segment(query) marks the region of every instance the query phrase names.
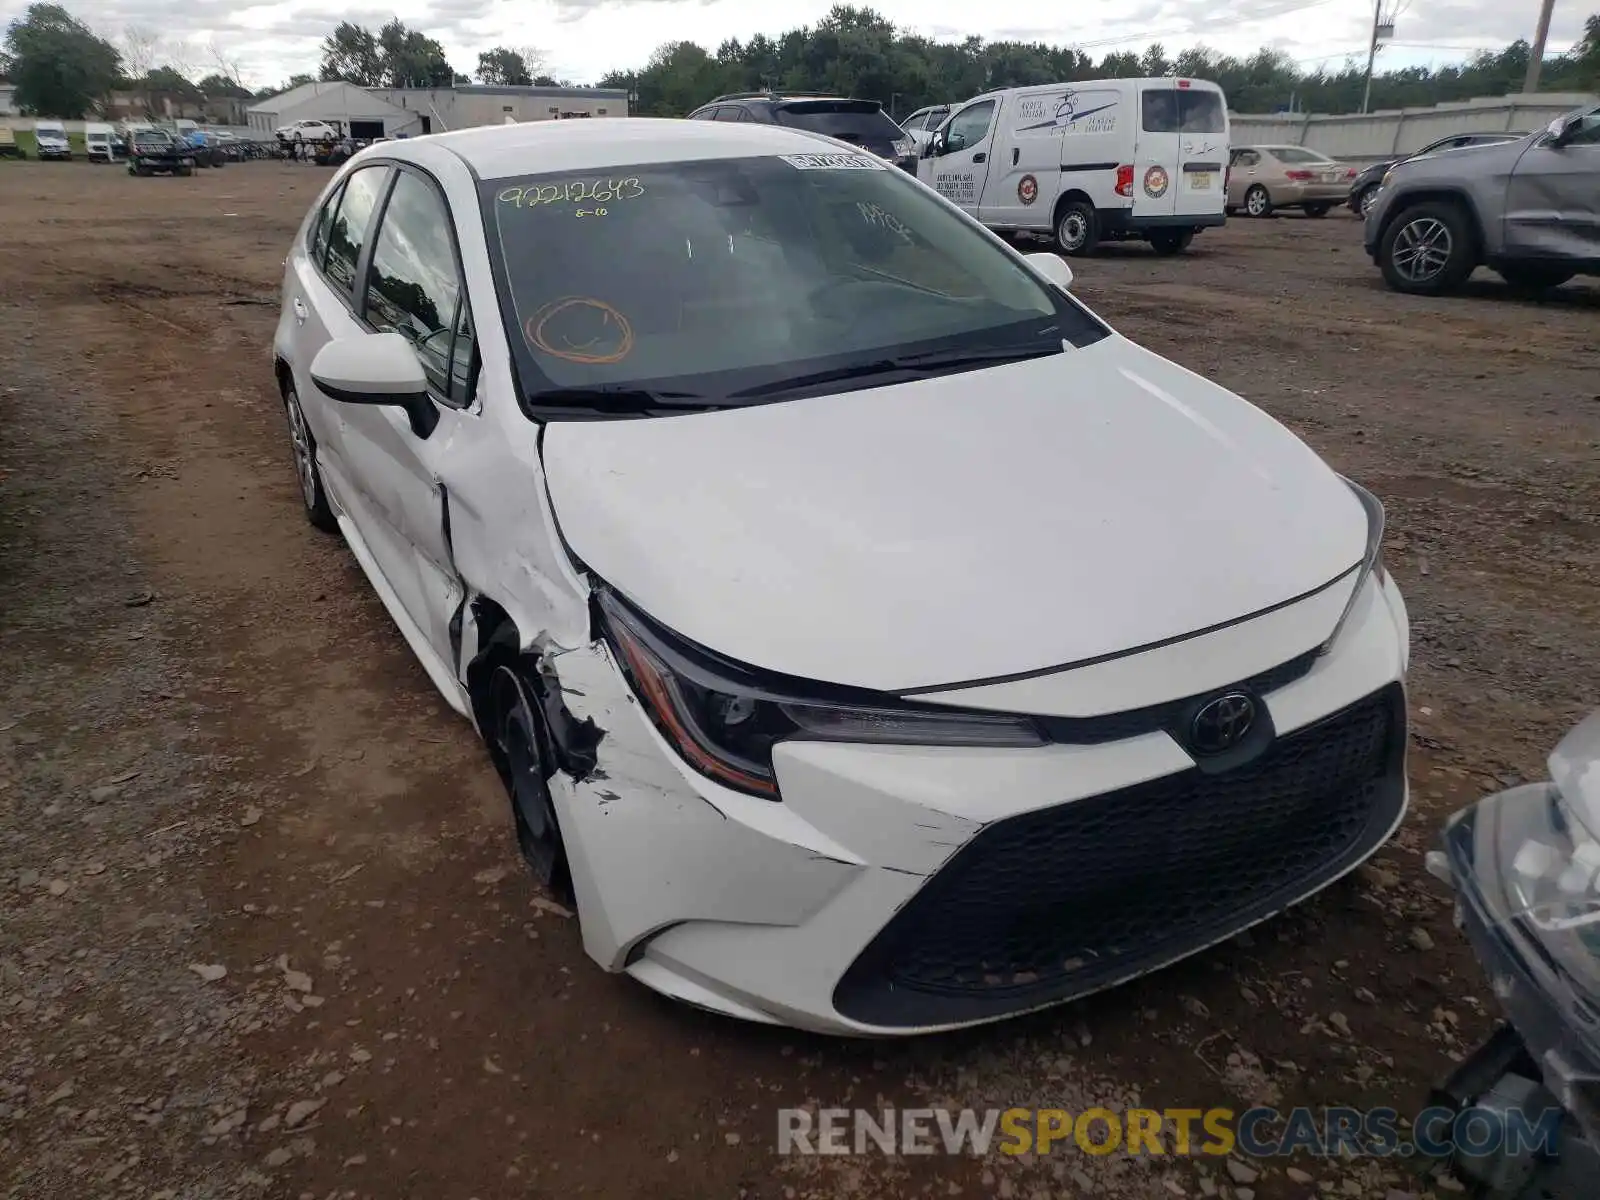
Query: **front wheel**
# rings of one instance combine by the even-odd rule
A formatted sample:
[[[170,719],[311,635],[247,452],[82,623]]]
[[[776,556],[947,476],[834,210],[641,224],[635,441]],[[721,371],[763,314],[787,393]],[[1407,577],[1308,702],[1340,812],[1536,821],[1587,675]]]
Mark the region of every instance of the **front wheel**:
[[[1357,199],[1355,206],[1358,215],[1364,219],[1369,215],[1379,195],[1379,185],[1372,185],[1363,189]]]
[[[1306,205],[1304,211],[1306,216],[1312,218],[1324,218],[1330,210],[1331,205],[1319,203]]]
[[[1469,222],[1463,211],[1453,203],[1421,203],[1402,212],[1391,221],[1382,234],[1379,244],[1378,261],[1386,282],[1395,290],[1410,294],[1436,295],[1455,290],[1465,282],[1476,266],[1476,245]]]
[[[1273,206],[1270,195],[1265,187],[1259,184],[1251,187],[1246,193],[1244,206],[1247,214],[1253,218],[1264,218],[1271,215]]]
[[[1160,230],[1150,233],[1150,243],[1157,254],[1164,257],[1177,255],[1187,249],[1194,239],[1194,230],[1185,230]]]
[[[1496,269],[1502,277],[1512,288],[1522,291],[1535,292],[1559,287],[1575,276],[1576,272],[1559,266],[1552,265],[1523,263],[1505,265]]]
[[[511,800],[519,847],[537,881],[563,903],[570,905],[575,901],[571,873],[545,765],[548,743],[527,686],[514,667],[501,663],[489,681],[489,726],[486,732],[491,758]]]
[[[1058,249],[1067,256],[1086,256],[1092,253],[1099,240],[1098,223],[1094,208],[1086,201],[1074,200],[1064,205],[1057,220],[1056,235]]]

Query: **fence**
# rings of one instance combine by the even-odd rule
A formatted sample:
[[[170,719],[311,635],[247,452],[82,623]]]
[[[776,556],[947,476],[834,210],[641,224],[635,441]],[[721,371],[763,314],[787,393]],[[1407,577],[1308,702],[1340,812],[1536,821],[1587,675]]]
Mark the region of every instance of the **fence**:
[[[1471,99],[1467,101],[1357,115],[1277,114],[1229,114],[1233,143],[1299,144],[1342,160],[1355,162],[1387,159],[1411,153],[1438,138],[1458,133],[1511,131],[1530,132],[1575,109],[1600,103],[1594,95],[1569,93],[1540,93]]]

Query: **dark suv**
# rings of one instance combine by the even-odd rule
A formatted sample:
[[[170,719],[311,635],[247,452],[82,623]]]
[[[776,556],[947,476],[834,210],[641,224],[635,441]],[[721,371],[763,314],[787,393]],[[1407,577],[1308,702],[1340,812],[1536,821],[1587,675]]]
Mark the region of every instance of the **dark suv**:
[[[690,120],[750,121],[802,129],[840,139],[890,161],[915,176],[918,162],[917,148],[911,139],[884,111],[879,101],[806,93],[747,92],[720,96],[688,115]]]

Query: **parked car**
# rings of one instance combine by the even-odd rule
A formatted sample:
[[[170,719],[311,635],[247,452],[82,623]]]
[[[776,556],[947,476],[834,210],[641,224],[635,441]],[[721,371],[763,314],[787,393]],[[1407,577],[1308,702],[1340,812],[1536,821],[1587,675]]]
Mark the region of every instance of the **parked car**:
[[[1405,158],[1387,160],[1370,164],[1359,171],[1350,185],[1347,202],[1351,210],[1364,218],[1378,192],[1383,177],[1392,166]],[[1466,146],[1495,144],[1517,140],[1528,135],[1524,133],[1493,132],[1459,134],[1437,139],[1407,157],[1417,157]]]
[[[63,124],[55,121],[37,121],[34,128],[38,156],[42,160],[70,161],[73,156],[68,136]]]
[[[1535,290],[1557,287],[1575,275],[1600,273],[1600,111],[1600,106],[1555,119],[1545,130],[1515,142],[1469,147],[1410,159],[1390,169],[1365,221],[1365,245],[1390,287],[1405,293],[1435,294],[1458,289],[1479,265],[1488,265],[1516,288]]]
[[[178,138],[164,130],[150,127],[132,129],[128,135],[129,147],[128,174],[143,176],[161,173],[183,176],[191,175],[195,167],[194,149],[187,141]]]
[[[19,159],[25,157],[16,142],[14,131],[8,126],[0,125],[0,158],[14,157]]]
[[[937,105],[916,110],[900,126],[905,135],[913,142],[919,155],[922,149],[927,145],[933,134],[947,119],[951,110],[951,105]]]
[[[114,163],[118,157],[114,127],[108,123],[94,122],[86,122],[84,128],[86,156],[91,163],[99,162]]]
[[[1165,78],[1092,80],[1005,89],[976,97],[957,107],[924,149],[918,177],[994,231],[1053,235],[1063,254],[1090,255],[1101,241],[1144,239],[1161,255],[1182,253],[1200,230],[1224,224],[1223,188],[1229,129],[1225,96],[1217,85],[1199,80]]]
[[[341,136],[341,131],[329,122],[320,120],[300,120],[277,128],[274,134],[279,140],[289,142],[316,142],[333,140]]]
[[[1300,208],[1308,217],[1320,218],[1345,199],[1356,169],[1317,151],[1293,145],[1251,145],[1233,147],[1227,182],[1227,203],[1229,212],[1240,210],[1255,218],[1268,217],[1277,209]]]
[[[768,123],[820,133],[872,152],[915,175],[917,164],[916,144],[884,113],[878,101],[805,93],[752,92],[721,96],[689,114],[688,120]]]
[[[780,124],[615,120],[489,126],[382,145],[344,164],[313,203],[287,253],[274,357],[305,514],[316,527],[340,531],[436,687],[486,740],[526,856],[544,885],[574,903],[586,952],[602,966],[704,1009],[835,1033],[903,1035],[999,1019],[1121,983],[1225,939],[1349,873],[1391,835],[1405,808],[1407,610],[1381,559],[1383,507],[1258,407],[1122,337],[1070,294],[1071,270],[1058,254],[1022,255],[876,155]]]

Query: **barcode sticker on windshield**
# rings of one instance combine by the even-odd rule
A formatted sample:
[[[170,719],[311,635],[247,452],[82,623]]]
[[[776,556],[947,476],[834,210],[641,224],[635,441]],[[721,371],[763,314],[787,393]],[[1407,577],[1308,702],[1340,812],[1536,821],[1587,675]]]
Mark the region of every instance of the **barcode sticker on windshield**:
[[[798,170],[886,170],[884,161],[870,155],[846,153],[826,154],[800,154],[778,156]]]

